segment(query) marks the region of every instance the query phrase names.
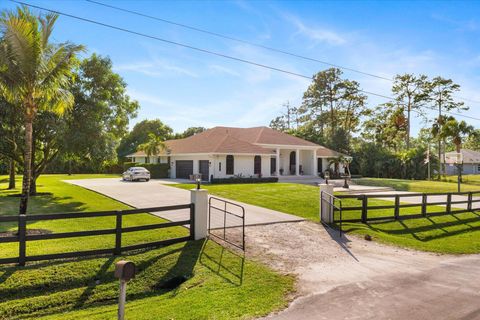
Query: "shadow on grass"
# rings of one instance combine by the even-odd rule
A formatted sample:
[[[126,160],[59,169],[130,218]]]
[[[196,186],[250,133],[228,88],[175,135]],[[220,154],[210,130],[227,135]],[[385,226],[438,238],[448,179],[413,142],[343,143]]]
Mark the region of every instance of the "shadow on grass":
[[[243,250],[240,254],[219,244],[212,240],[207,240],[204,245],[200,257],[200,263],[219,276],[228,282],[235,285],[239,286],[243,284],[245,256]],[[207,246],[217,246],[217,250],[212,253],[206,253]],[[224,259],[227,254],[234,262],[225,263]]]
[[[461,218],[454,214],[442,216],[443,217],[453,217],[455,221],[437,222],[430,217],[420,218],[431,223],[430,225],[416,226],[408,226],[405,222],[417,220],[419,219],[413,219],[383,222],[372,222],[365,224],[348,224],[349,228],[344,231],[346,232],[350,232],[358,230],[363,230],[367,228],[374,232],[387,234],[397,236],[401,236],[409,234],[418,241],[425,242],[443,238],[447,238],[469,232],[480,231],[480,226],[472,226],[471,223],[476,223],[480,222],[480,214],[477,212],[470,212],[467,214],[472,214],[477,217]],[[390,224],[397,223],[400,228],[394,229],[390,229],[381,226],[386,223]],[[455,230],[449,230],[446,228],[455,228]],[[433,233],[436,231],[441,231],[441,233]],[[465,228],[458,229],[458,227],[463,227]]]

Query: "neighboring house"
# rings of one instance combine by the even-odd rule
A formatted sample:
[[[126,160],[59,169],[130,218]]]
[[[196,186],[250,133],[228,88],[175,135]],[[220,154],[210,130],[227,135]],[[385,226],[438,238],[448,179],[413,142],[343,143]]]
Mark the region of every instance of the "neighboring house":
[[[246,177],[257,176],[269,177],[274,176],[315,176],[328,169],[330,158],[343,155],[337,152],[311,142],[265,127],[244,128],[222,127],[216,127],[184,139],[166,141],[166,150],[155,156],[148,157],[141,151],[126,156],[133,162],[142,163],[169,163],[171,168],[171,178],[188,178],[193,174],[201,174],[203,180],[210,180],[210,178],[224,178],[236,176],[242,176]],[[339,169],[343,172],[343,168]]]
[[[462,174],[480,174],[480,152],[472,150],[466,149],[460,149],[463,159],[463,169]],[[447,175],[454,175],[458,174],[456,166],[446,164],[445,170]],[[451,154],[456,154],[456,152],[447,152],[446,155]]]

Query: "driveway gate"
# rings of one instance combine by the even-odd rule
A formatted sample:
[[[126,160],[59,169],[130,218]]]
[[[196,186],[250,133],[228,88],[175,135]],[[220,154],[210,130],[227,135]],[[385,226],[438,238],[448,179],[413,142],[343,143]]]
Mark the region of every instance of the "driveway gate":
[[[339,231],[340,237],[342,236],[342,203],[340,199],[331,194],[321,190],[320,197],[320,217],[321,223],[328,227],[336,226],[335,223],[338,223],[337,227]],[[339,218],[335,220],[335,214],[339,214]]]
[[[245,251],[245,210],[243,206],[215,197],[209,197],[209,218],[208,227],[209,235],[222,240],[231,245],[244,251]]]

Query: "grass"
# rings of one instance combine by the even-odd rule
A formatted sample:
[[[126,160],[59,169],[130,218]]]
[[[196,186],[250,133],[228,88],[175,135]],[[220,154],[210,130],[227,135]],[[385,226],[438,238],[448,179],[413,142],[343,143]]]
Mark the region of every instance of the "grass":
[[[126,314],[129,319],[241,319],[265,315],[286,306],[288,293],[293,290],[293,277],[280,275],[258,263],[246,260],[242,256],[228,250],[211,241],[191,241],[153,250],[132,252],[122,257],[98,257],[31,263],[24,267],[0,266],[0,319],[111,319],[116,317],[116,301],[118,294],[118,281],[113,277],[114,263],[123,257],[135,262],[138,268],[137,277],[129,283]],[[71,177],[60,175],[45,175],[39,179],[39,192],[49,192],[53,194],[31,198],[29,214],[52,212],[122,209],[128,207],[109,198],[88,190],[62,182],[61,180],[98,177],[90,175],[76,175]],[[112,247],[114,242],[113,236],[90,237],[28,242],[28,253],[47,253],[95,248]],[[105,218],[82,219],[32,223],[28,228],[42,228],[54,231],[67,231],[111,227],[115,221]],[[185,228],[175,227],[161,230],[134,232],[131,237],[125,239],[125,244],[181,236],[188,233]],[[6,178],[0,176],[0,214],[16,215],[19,198],[7,196],[18,191],[5,191]],[[162,222],[160,218],[147,214],[127,216],[126,225],[139,225]],[[16,246],[9,244],[1,244],[0,257],[16,255]],[[175,288],[171,282],[181,276],[186,281]],[[1,228],[14,230],[14,226],[10,225]]]
[[[398,221],[367,223],[343,223],[344,231],[360,235],[369,234],[378,241],[403,247],[432,252],[457,254],[480,253],[480,213],[461,213],[454,215]],[[299,216],[317,222],[319,221],[319,192],[317,187],[305,185],[284,183],[266,184],[251,184],[203,185],[212,194],[231,199]],[[370,210],[368,215],[372,217],[387,216],[393,216],[393,209]],[[400,215],[420,213],[420,207],[404,208],[400,209]],[[370,199],[368,205],[391,205],[392,201],[376,199]],[[346,206],[360,206],[360,201],[353,199],[344,199],[342,203]],[[344,211],[345,218],[360,218],[360,211]],[[429,206],[427,212],[444,211],[444,207]],[[192,184],[174,185],[180,188],[191,189]]]
[[[414,180],[393,179],[379,178],[363,178],[354,180],[356,184],[370,186],[390,187],[396,190],[402,191],[423,192],[427,193],[442,192],[458,192],[456,177],[446,177],[447,181],[436,181]],[[464,183],[461,184],[461,191],[480,191],[480,175],[468,175],[464,177]]]

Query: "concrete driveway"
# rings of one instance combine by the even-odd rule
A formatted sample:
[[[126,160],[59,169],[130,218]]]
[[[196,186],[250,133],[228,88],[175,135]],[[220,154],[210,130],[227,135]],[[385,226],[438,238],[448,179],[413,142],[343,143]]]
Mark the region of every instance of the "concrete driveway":
[[[125,182],[118,178],[103,178],[101,179],[64,180],[64,182],[73,184],[102,194],[136,208],[143,208],[186,204],[190,203],[190,191],[169,186],[173,181],[155,180],[151,180],[148,182]],[[295,222],[305,220],[299,217],[260,207],[228,200],[245,208],[245,225],[249,226],[287,222]],[[174,211],[160,212],[152,213],[158,216],[171,221],[189,220],[189,213],[188,209]],[[211,229],[223,227],[224,221],[224,215],[222,211],[218,210],[212,210],[211,221]],[[227,215],[226,226],[231,227],[241,226],[241,220],[231,215]],[[227,210],[236,214],[242,215],[242,211],[236,206],[227,204]],[[212,205],[221,209],[225,208],[223,202],[212,199]]]

